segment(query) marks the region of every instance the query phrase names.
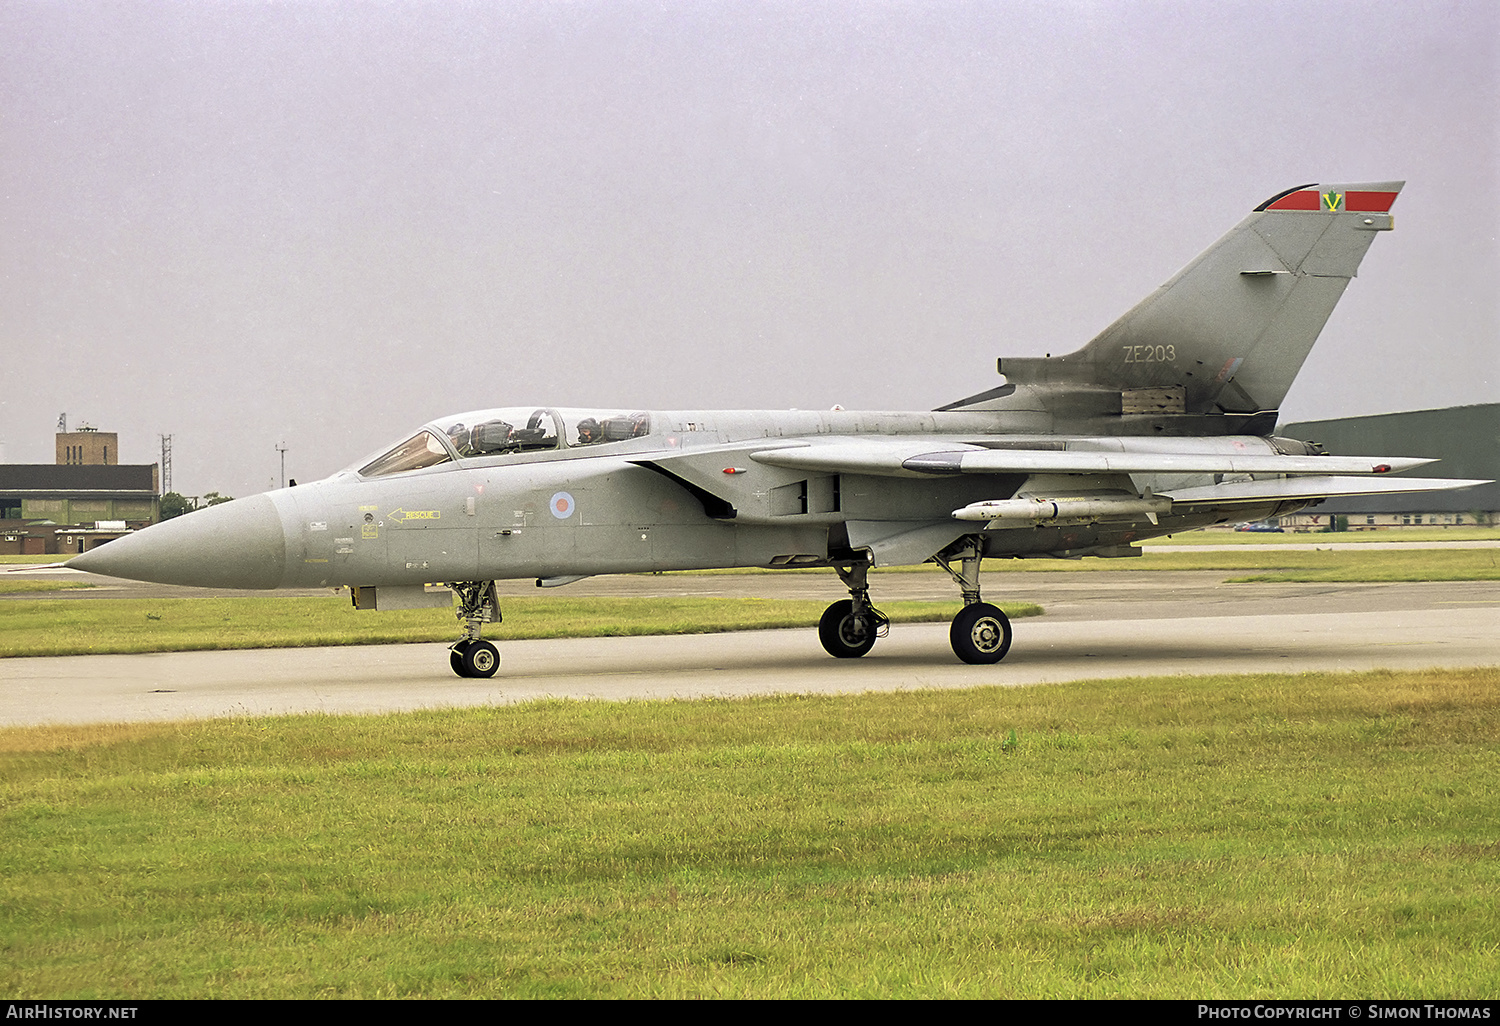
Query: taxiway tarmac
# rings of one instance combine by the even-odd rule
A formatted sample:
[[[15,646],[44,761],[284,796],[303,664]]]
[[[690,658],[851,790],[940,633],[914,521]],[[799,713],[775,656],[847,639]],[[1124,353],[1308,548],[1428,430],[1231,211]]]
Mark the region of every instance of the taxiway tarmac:
[[[959,663],[949,650],[946,624],[898,625],[863,660],[834,660],[822,652],[813,629],[667,637],[504,641],[503,629],[492,632],[505,660],[498,676],[484,682],[453,677],[442,644],[13,659],[0,660],[0,725],[140,721],[314,712],[361,713],[510,703],[548,697],[619,700],[1036,684],[1094,678],[1192,673],[1281,672],[1500,665],[1500,582],[1361,584],[1223,584],[1219,572],[1118,572],[1107,574],[1025,574],[1006,578],[1003,599],[1040,602],[1049,611],[1042,617],[1016,620],[1013,651],[1001,665],[978,667]],[[825,576],[602,578],[591,581],[594,594],[740,594],[774,589],[785,596],[840,597]],[[931,596],[951,601],[951,582],[936,574],[896,574],[881,588],[886,598]]]

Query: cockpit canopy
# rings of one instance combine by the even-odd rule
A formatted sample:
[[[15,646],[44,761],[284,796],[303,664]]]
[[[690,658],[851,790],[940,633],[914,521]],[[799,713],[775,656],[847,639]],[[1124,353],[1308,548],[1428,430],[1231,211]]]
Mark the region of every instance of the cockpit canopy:
[[[452,454],[440,438],[426,429],[404,441],[360,469],[359,473],[366,477],[384,476],[433,466],[453,459]]]
[[[485,410],[443,418],[430,424],[357,470],[364,477],[384,476],[439,465],[443,462],[548,450],[569,449],[642,437],[651,433],[650,413],[521,407]]]

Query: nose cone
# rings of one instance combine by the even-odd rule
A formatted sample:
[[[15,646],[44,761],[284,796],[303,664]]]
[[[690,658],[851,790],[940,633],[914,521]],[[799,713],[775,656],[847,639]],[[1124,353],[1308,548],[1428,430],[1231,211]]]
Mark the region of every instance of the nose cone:
[[[273,502],[263,494],[202,509],[155,525],[82,554],[67,562],[68,567],[104,575],[150,582],[205,587],[248,589],[278,588],[286,573],[286,541],[280,516]]]

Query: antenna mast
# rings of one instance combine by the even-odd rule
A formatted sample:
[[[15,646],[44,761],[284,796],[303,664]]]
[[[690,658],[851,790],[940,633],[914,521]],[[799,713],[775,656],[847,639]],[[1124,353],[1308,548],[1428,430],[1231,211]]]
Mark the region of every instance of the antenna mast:
[[[163,495],[172,491],[172,435],[163,433],[160,437],[161,445],[161,486]]]

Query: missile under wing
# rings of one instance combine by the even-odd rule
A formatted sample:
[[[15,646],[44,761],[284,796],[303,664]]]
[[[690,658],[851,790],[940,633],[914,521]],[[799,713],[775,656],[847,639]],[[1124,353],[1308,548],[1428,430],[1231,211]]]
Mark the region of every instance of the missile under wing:
[[[439,418],[330,478],[193,512],[79,556],[68,565],[101,574],[167,583],[236,588],[348,586],[361,607],[402,608],[431,601],[424,585],[443,582],[456,591],[463,636],[452,646],[451,665],[461,676],[490,677],[500,662],[482,627],[501,618],[494,581],[530,577],[546,587],[597,574],[742,567],[827,567],[839,576],[850,596],[828,607],[819,624],[820,642],[836,658],[864,656],[888,626],[869,596],[869,568],[933,562],[951,574],[965,603],[949,630],[954,653],[969,663],[997,663],[1011,647],[1011,628],[1002,611],[980,598],[982,557],[1134,556],[1140,539],[1222,523],[1282,515],[1329,496],[1460,488],[1478,481],[1391,476],[1431,460],[1330,456],[1308,443],[1273,436],[1279,404],[1375,236],[1392,228],[1391,209],[1403,182],[1298,186],[1268,200],[1190,264],[1081,349],[1055,358],[1001,359],[1002,382],[933,411],[656,411],[511,405]]]

